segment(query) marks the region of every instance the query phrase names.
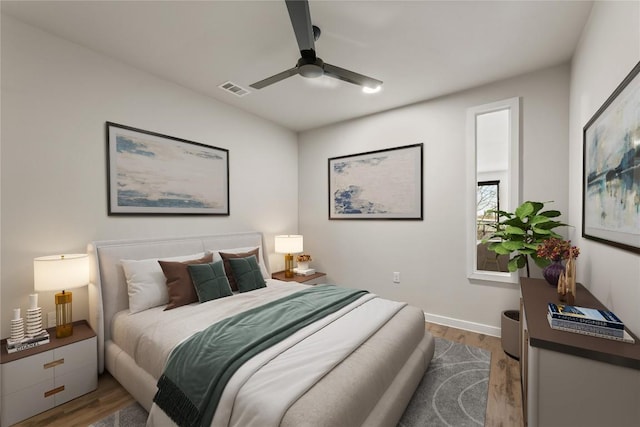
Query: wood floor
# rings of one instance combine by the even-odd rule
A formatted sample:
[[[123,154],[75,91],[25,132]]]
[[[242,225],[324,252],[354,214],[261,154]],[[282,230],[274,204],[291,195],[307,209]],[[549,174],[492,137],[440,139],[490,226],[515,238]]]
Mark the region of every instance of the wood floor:
[[[491,351],[491,362],[487,406],[485,418],[485,427],[523,427],[523,419],[521,384],[519,362],[506,355],[502,349],[500,338],[484,335],[436,324],[427,323],[426,327],[434,336],[444,338],[448,340],[482,348]]]
[[[523,426],[522,411],[521,386],[518,362],[506,355],[502,350],[499,338],[484,335],[435,324],[427,323],[426,328],[435,336],[489,350],[492,354],[487,407],[485,426],[490,427],[519,427]],[[99,377],[97,390],[79,398],[17,424],[22,427],[58,426],[63,427],[86,426],[103,418],[107,415],[134,402],[133,398],[124,390],[110,374],[106,373]]]

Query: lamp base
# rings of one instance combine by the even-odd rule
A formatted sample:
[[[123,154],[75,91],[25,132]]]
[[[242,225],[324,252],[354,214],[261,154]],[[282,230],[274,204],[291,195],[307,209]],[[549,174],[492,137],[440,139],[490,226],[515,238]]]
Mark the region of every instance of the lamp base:
[[[72,336],[73,332],[73,325],[74,324],[70,323],[69,324],[59,325],[56,326],[56,338],[62,338]]]
[[[56,338],[62,338],[71,336],[73,332],[72,313],[72,292],[64,291],[55,295],[56,311]]]
[[[290,253],[285,255],[285,278],[292,278],[294,277],[293,264],[293,255]]]

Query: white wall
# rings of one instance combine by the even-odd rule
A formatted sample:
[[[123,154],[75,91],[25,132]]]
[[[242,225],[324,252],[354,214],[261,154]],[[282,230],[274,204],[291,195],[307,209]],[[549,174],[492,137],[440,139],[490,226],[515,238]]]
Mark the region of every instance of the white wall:
[[[130,67],[26,25],[10,17],[1,16],[1,88],[2,92],[1,223],[2,234],[1,309],[2,337],[8,336],[11,307],[28,307],[28,294],[33,293],[33,258],[44,255],[85,251],[87,243],[93,240],[255,230],[263,231],[272,253],[273,234],[297,232],[297,135],[291,131]],[[230,217],[188,216],[127,217],[107,215],[105,121],[110,121],[206,144],[230,149]],[[87,290],[74,290],[74,319],[88,318]],[[53,310],[53,295],[42,294],[39,301],[45,312]],[[281,257],[271,253],[272,269],[283,268]]]
[[[640,334],[640,255],[581,238],[582,216],[582,193],[583,127],[640,60],[640,2],[595,2],[590,18],[585,28],[572,63],[570,106],[570,135],[569,220],[577,226],[570,238],[582,248],[577,264],[577,277],[606,305],[620,316],[633,332]]]
[[[360,119],[305,132],[299,135],[299,168],[300,232],[305,236],[305,251],[313,256],[313,267],[328,273],[329,281],[349,286],[365,288],[380,295],[409,302],[421,308],[435,320],[497,335],[501,310],[518,307],[519,290],[515,285],[486,285],[470,284],[466,277],[466,226],[465,151],[465,124],[467,108],[517,96],[521,96],[522,136],[522,200],[556,201],[549,206],[567,213],[568,181],[568,133],[569,65],[563,65],[452,95]],[[327,158],[410,144],[424,142],[424,221],[380,221],[328,220]],[[392,285],[392,271],[401,272],[401,284]],[[426,77],[425,84],[435,84]]]

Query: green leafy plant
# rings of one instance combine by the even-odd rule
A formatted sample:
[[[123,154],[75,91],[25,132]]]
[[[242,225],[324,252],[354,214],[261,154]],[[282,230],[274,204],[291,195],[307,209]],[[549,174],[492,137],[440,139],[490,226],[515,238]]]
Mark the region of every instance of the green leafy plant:
[[[545,240],[551,238],[563,238],[552,229],[568,225],[553,219],[562,214],[556,210],[549,210],[543,211],[544,203],[527,201],[517,207],[514,213],[499,210],[494,211],[498,216],[498,221],[495,225],[496,231],[487,239],[483,240],[483,244],[489,242],[488,249],[499,255],[509,255],[508,270],[512,272],[526,267],[527,277],[530,277],[529,256],[539,266],[543,268],[551,262],[547,259],[538,256],[536,250]],[[515,255],[511,256],[514,251]]]

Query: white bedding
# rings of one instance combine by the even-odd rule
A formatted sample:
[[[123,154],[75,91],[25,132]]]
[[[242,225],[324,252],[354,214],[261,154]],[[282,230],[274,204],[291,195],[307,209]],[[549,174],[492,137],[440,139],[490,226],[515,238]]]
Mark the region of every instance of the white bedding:
[[[288,408],[320,379],[341,362],[371,336],[406,304],[382,299],[372,294],[367,294],[332,314],[306,327],[245,363],[234,375],[226,386],[211,425],[215,427],[254,427],[277,426]],[[306,288],[300,284],[270,280],[268,287],[200,304],[194,304],[166,311],[159,307],[132,314],[125,310],[114,317],[114,339],[119,346],[133,357],[135,361],[156,379],[161,375],[171,350],[182,341],[209,325],[232,315]],[[170,419],[154,404],[151,409],[148,425],[173,425]]]
[[[347,306],[299,331],[287,339],[251,359],[236,372],[225,388],[211,427],[256,427],[279,426],[287,409],[323,377],[374,334],[406,304],[382,299],[373,294],[367,294]]]
[[[164,311],[164,305],[130,315],[128,310],[119,312],[114,316],[112,328],[112,338],[115,343],[134,359],[137,364],[150,374],[157,380],[163,372],[165,363],[172,349],[179,343],[195,333],[218,321],[235,314],[264,304],[268,302],[307,288],[307,286],[293,282],[284,282],[268,279],[267,287],[244,293],[233,294],[233,296],[210,301],[201,304],[196,303]]]

